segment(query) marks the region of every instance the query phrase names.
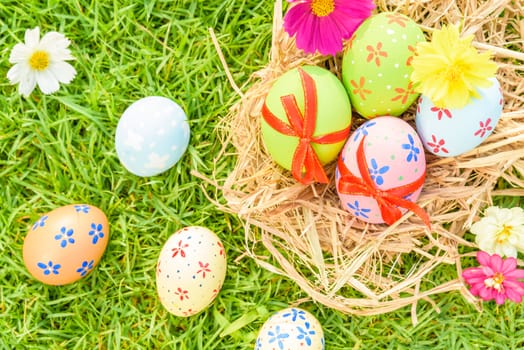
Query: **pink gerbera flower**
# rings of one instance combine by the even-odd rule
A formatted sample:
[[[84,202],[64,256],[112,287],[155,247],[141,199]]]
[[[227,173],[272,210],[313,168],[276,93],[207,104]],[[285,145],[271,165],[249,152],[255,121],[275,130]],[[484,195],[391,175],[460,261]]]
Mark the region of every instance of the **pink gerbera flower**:
[[[287,0],[294,5],[289,9],[284,18],[284,29],[291,36],[296,35],[296,46],[308,53],[314,53],[317,51],[324,55],[333,55],[343,50],[343,41],[350,38],[354,32],[363,21],[370,16],[375,6],[372,0]]]
[[[503,260],[498,254],[491,255],[480,250],[477,254],[477,260],[481,265],[477,267],[468,268],[463,271],[462,276],[470,286],[470,291],[473,295],[481,297],[484,301],[495,300],[497,304],[504,304],[505,300],[509,299],[517,303],[521,302],[524,295],[524,283],[520,282],[519,279],[524,279],[524,270],[517,269],[517,260],[511,257]]]

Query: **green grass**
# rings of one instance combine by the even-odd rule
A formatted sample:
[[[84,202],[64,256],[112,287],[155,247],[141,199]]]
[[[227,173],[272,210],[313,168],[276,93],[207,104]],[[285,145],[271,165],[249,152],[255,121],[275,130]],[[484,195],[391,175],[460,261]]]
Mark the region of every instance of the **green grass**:
[[[208,26],[214,29],[237,84],[245,84],[250,74],[266,64],[271,39],[272,1],[243,0],[179,1],[166,0],[40,1],[3,0],[0,4],[0,49],[3,57],[0,63],[0,105],[0,321],[0,349],[252,349],[259,329],[270,314],[306,296],[294,283],[260,268],[249,258],[236,259],[242,255],[244,235],[241,222],[234,216],[220,212],[205,197],[200,180],[190,174],[193,169],[210,176],[216,163],[223,178],[232,167],[234,159],[216,159],[221,146],[214,129],[237,97],[227,80],[209,36]],[[317,316],[323,326],[328,349],[516,349],[524,346],[524,311],[521,305],[509,304],[499,307],[489,302],[480,314],[456,292],[434,297],[442,312],[438,315],[426,301],[419,304],[419,325],[412,327],[409,307],[383,316],[357,317],[343,314],[309,301],[300,306]],[[102,208],[111,222],[111,239],[102,261],[88,277],[70,285],[59,287],[46,286],[32,278],[23,266],[22,245],[29,226],[42,214],[64,204],[87,202]],[[167,313],[156,296],[155,265],[162,245],[173,232],[186,225],[203,225],[217,232],[225,244],[229,263],[226,281],[215,302],[203,312],[190,318],[179,318]],[[187,111],[192,132],[190,147],[180,162],[168,172],[149,178],[139,178],[126,171],[119,163],[114,146],[115,128],[124,109],[135,100],[148,95],[166,96],[176,101]],[[70,38],[78,74],[73,83],[46,97],[36,90],[28,100],[20,97],[5,77],[11,48],[23,38],[24,30],[38,26],[44,32],[58,30]],[[440,276],[456,273],[453,266],[442,266],[432,276],[437,282]],[[513,203],[511,198],[498,198],[499,203]]]

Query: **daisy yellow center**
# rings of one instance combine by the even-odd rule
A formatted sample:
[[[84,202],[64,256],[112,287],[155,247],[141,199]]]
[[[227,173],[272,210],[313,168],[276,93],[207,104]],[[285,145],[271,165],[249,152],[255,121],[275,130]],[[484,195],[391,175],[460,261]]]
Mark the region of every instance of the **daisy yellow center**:
[[[498,244],[502,244],[506,242],[510,236],[513,226],[503,225],[501,230],[496,234],[496,241]]]
[[[323,17],[327,16],[333,12],[335,8],[334,0],[312,0],[311,5],[311,9],[314,15],[318,17]]]
[[[484,281],[485,286],[489,288],[493,288],[500,292],[503,288],[504,275],[498,272],[493,275],[493,276],[489,278]]]
[[[29,59],[29,64],[30,66],[33,70],[42,71],[48,68],[50,62],[49,55],[47,52],[43,51],[35,51],[31,56]]]

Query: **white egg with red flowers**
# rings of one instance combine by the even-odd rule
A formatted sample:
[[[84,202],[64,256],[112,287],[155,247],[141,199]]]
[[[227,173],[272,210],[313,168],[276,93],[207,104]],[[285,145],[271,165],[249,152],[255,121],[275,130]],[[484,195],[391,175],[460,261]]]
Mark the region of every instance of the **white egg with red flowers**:
[[[188,226],[171,235],[162,248],[157,264],[156,277],[157,291],[162,305],[173,315],[186,317],[199,313],[212,303],[223,285],[227,268],[226,256],[223,244],[217,235],[207,228],[198,226]]]

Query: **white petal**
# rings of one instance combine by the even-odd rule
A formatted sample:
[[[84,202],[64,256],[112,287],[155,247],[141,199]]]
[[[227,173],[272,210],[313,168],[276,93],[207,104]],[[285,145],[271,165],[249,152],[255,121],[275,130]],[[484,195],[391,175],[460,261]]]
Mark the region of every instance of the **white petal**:
[[[28,97],[34,89],[36,85],[36,80],[35,73],[31,72],[27,72],[29,73],[21,77],[21,79],[19,85],[19,93],[23,95],[24,97]]]
[[[52,31],[54,32],[49,32],[45,34],[42,38],[40,42],[40,44],[47,47],[51,47],[57,49],[63,49],[67,48],[70,44],[70,40],[66,38],[63,34],[56,32]]]
[[[21,64],[16,64],[12,67],[11,67],[7,73],[7,77],[11,84],[15,84],[19,82],[22,75],[23,68]]]
[[[492,216],[496,214],[500,208],[497,206],[491,206],[485,209],[484,216]]]
[[[72,67],[69,63],[63,62],[55,62],[57,63],[52,63],[49,69],[56,79],[61,83],[70,83],[76,75],[76,71],[73,66]]]
[[[41,91],[45,94],[50,94],[55,92],[59,89],[59,85],[58,81],[53,75],[49,69],[36,73],[36,77],[37,83]]]
[[[12,63],[18,63],[23,62],[28,60],[32,53],[32,51],[29,47],[24,44],[19,43],[14,46],[12,50],[9,58],[9,62]]]
[[[71,55],[71,51],[67,48],[70,44],[70,40],[67,39],[63,34],[56,32],[50,32],[45,35],[42,39],[40,43],[40,48],[49,52],[52,61],[56,61],[71,60],[75,58]]]
[[[27,29],[25,33],[25,43],[29,48],[33,48],[37,46],[39,42],[40,33],[39,28],[40,27],[36,27],[33,29]]]
[[[506,245],[501,245],[499,251],[499,255],[504,255],[507,257],[512,257],[516,258],[517,256],[517,250],[512,246],[508,244],[504,244]],[[501,253],[503,254],[500,254]]]
[[[51,61],[57,62],[58,61],[62,61],[73,60],[76,58],[75,57],[71,55],[71,51],[68,49],[49,49],[48,52],[50,56]]]
[[[493,241],[491,240],[485,239],[487,240],[476,240],[476,242],[480,249],[491,254],[493,253],[496,248],[496,247]]]

